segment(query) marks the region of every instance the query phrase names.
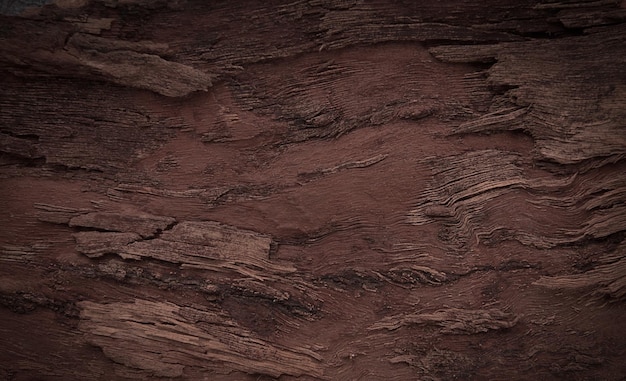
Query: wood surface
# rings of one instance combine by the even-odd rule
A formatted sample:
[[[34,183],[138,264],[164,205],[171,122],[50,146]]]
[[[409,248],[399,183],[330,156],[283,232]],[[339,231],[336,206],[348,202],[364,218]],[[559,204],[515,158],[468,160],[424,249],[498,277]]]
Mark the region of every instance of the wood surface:
[[[17,10],[25,2],[3,1],[0,19],[0,308],[0,379],[13,380],[553,380],[623,380],[626,374],[626,2],[601,0],[369,1],[354,0],[238,1],[57,0],[54,4]]]

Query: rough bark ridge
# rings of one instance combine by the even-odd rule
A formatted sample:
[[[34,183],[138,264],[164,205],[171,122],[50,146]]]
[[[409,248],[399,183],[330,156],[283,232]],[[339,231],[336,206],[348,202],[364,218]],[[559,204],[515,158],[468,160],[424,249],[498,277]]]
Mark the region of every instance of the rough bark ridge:
[[[61,0],[14,16],[0,16],[0,214],[3,227],[0,236],[0,378],[11,380],[155,379],[280,380],[623,379],[626,369],[626,240],[626,5],[617,1],[350,1],[302,0],[286,2],[228,1]],[[4,2],[1,9],[6,14],[29,2]]]

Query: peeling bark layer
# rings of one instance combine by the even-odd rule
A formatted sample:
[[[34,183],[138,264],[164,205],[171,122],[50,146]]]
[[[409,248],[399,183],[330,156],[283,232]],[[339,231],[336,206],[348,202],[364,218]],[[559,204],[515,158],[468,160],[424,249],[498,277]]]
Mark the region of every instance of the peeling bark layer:
[[[626,129],[626,8],[615,1],[490,1],[482,2],[335,1],[253,2],[58,0],[52,4],[23,10],[30,2],[3,2],[0,19],[0,216],[3,227],[0,233],[0,378],[10,380],[155,379],[270,380],[622,379],[625,373],[626,337],[622,322],[626,314]]]

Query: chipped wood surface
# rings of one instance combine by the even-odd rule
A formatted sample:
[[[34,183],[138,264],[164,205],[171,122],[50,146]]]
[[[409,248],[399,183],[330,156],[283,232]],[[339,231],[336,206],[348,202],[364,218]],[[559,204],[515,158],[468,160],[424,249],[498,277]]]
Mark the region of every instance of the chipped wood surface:
[[[19,16],[0,16],[0,210],[3,228],[0,234],[0,378],[9,380],[156,379],[270,380],[624,379],[626,336],[623,326],[626,296],[626,126],[626,7],[616,1],[500,1],[474,2],[338,1],[252,2],[58,0],[53,4],[27,10]],[[27,1],[2,3],[1,12],[13,12]]]

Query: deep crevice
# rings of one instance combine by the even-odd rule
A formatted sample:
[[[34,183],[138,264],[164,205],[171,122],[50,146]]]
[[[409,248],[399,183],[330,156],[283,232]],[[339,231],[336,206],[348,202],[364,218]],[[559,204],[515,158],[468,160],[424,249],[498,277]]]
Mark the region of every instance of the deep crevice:
[[[5,130],[1,130],[3,131],[0,131],[0,134],[4,134],[14,138],[27,140],[29,141],[36,142],[40,140],[40,139],[39,135],[35,134],[21,134]]]
[[[0,167],[5,166],[13,166],[31,168],[38,168],[45,167],[47,160],[45,156],[37,157],[33,158],[17,154],[0,151]]]

